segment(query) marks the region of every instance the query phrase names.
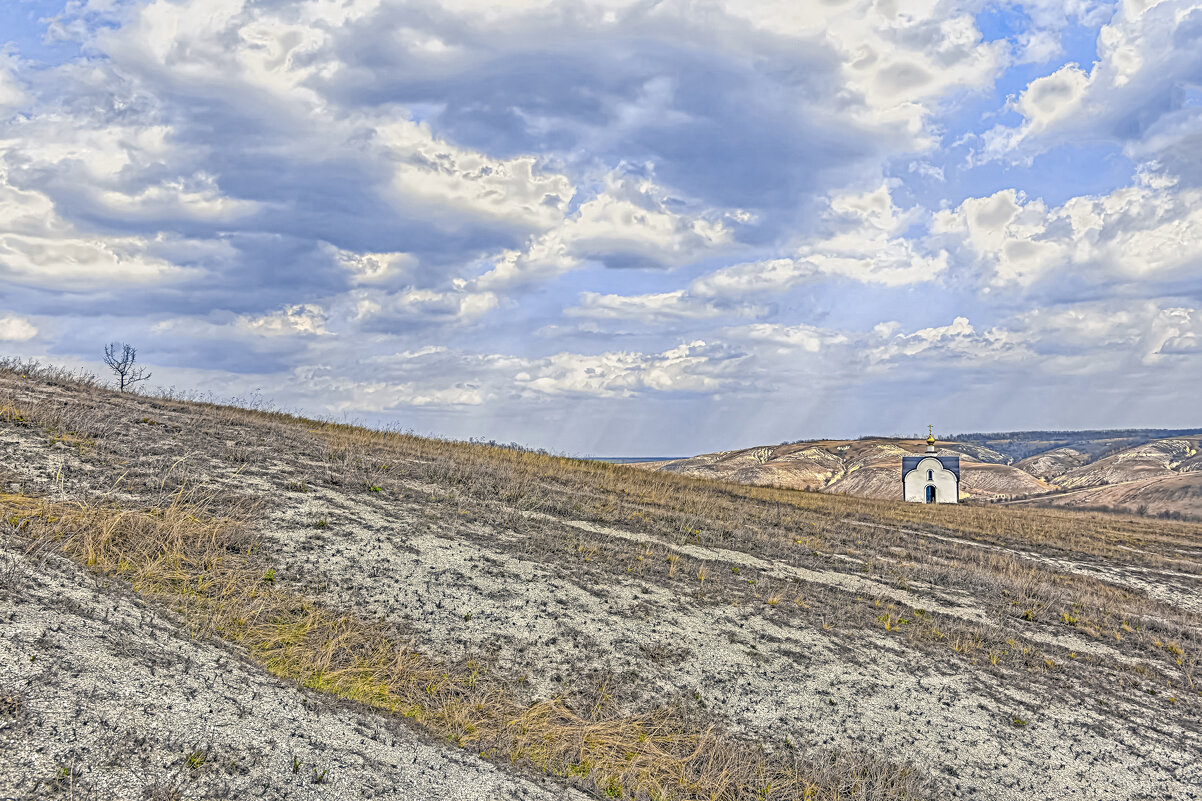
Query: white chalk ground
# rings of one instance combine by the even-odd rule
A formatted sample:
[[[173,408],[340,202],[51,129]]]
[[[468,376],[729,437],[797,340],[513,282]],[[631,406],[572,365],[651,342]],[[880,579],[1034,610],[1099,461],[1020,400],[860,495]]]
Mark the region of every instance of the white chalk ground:
[[[792,742],[826,746],[856,745],[921,765],[939,777],[948,797],[1015,801],[1075,799],[1202,799],[1202,740],[1196,728],[1185,730],[1155,719],[1141,704],[1139,694],[1106,699],[1108,710],[1067,691],[1060,695],[1017,678],[954,672],[891,638],[857,630],[853,646],[836,631],[796,627],[759,609],[696,606],[666,588],[635,580],[602,586],[578,581],[540,560],[515,556],[513,537],[469,537],[420,516],[365,502],[349,506],[344,496],[319,490],[273,520],[268,535],[280,546],[280,563],[309,576],[320,575],[338,599],[372,615],[407,623],[421,640],[452,650],[465,644],[502,653],[502,662],[528,674],[534,687],[553,693],[557,676],[578,675],[583,667],[635,673],[654,695],[670,697],[700,692],[706,705],[742,732],[776,743]],[[854,595],[901,594],[904,601],[976,621],[982,613],[970,606],[940,606],[936,598],[880,586],[854,575],[807,571],[802,581],[824,583]],[[686,546],[671,548],[690,556],[790,573],[799,568],[763,563],[747,554]],[[572,520],[593,537],[646,540],[647,536]],[[1061,645],[1110,652],[1106,645],[1069,635],[1056,638]],[[336,534],[315,531],[304,522],[334,512]],[[1015,716],[1029,724],[1013,726]]]
[[[352,799],[467,801],[584,799],[573,791],[512,776],[462,750],[434,742],[397,722],[285,684],[243,660],[234,649],[189,638],[179,627],[124,593],[98,589],[95,578],[58,558],[39,567],[24,560],[14,563],[10,552],[4,564],[16,566],[0,593],[0,696],[15,694],[21,699],[16,715],[0,713],[0,799],[73,799],[122,800],[219,798],[342,801]]]

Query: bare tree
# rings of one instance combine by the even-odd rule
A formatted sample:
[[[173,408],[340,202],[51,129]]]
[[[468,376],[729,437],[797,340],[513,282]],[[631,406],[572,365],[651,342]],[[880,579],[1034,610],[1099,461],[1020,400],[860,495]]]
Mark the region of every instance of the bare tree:
[[[128,344],[115,342],[105,346],[104,362],[117,376],[120,390],[124,391],[134,383],[147,380],[151,377],[151,373],[146,372],[143,368],[135,367],[136,355],[136,349]]]

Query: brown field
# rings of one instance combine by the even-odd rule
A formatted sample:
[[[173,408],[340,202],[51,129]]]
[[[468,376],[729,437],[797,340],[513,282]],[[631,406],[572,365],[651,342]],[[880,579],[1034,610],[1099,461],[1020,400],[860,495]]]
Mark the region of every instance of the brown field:
[[[314,421],[265,410],[110,392],[84,376],[10,361],[0,376],[0,798],[518,798],[761,799],[850,798],[1202,798],[1202,675],[1202,525],[1075,510],[988,506],[938,507],[731,483]]]

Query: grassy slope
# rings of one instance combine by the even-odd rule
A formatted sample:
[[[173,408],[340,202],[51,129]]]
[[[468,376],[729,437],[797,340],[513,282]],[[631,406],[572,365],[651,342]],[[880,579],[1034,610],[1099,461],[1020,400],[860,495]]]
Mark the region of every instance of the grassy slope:
[[[397,435],[206,404],[116,396],[79,382],[11,371],[0,377],[0,420],[25,462],[10,474],[9,514],[29,521],[22,543],[52,544],[99,570],[115,572],[199,628],[242,644],[276,674],[412,717],[453,742],[561,776],[597,793],[704,797],[701,782],[719,797],[803,798],[806,791],[864,797],[923,794],[923,781],[905,766],[916,764],[949,794],[1050,798],[1082,784],[1123,788],[1101,767],[1084,778],[1046,765],[1088,720],[1106,720],[1107,736],[1073,746],[1118,765],[1137,787],[1178,788],[1190,779],[1181,752],[1155,754],[1150,742],[1168,731],[1186,751],[1197,744],[1199,697],[1193,673],[1202,636],[1195,600],[1202,568],[1200,527],[1097,514],[992,508],[936,508],[708,482],[623,467]],[[194,590],[213,576],[212,551],[236,551],[216,541],[164,572],[156,547],[133,559],[150,520],[178,520],[178,492],[206,486],[202,520],[239,519],[234,530],[254,543],[215,599]],[[45,477],[58,462],[59,495],[88,504],[72,516],[46,502]],[[78,521],[126,520],[107,544],[81,546],[79,533],[104,528]],[[965,754],[947,753],[969,730],[982,747]],[[549,735],[532,748],[524,715]],[[170,552],[186,555],[198,537],[185,535]],[[939,699],[913,698],[934,683],[942,688]],[[997,772],[1002,754],[1017,767]]]

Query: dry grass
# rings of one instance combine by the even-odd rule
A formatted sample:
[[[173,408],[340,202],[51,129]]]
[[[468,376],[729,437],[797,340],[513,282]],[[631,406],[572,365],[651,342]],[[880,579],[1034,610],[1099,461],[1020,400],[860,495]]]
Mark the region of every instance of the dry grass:
[[[853,520],[947,532],[970,539],[1003,544],[1035,544],[1069,552],[1165,563],[1174,548],[1197,547],[1202,526],[1119,515],[1048,509],[1022,509],[968,505],[932,507],[787,489],[739,485],[606,463],[413,435],[312,419],[269,409],[260,399],[243,400],[249,407],[183,399],[170,392],[160,398],[202,415],[210,431],[271,430],[293,442],[307,433],[317,438],[325,462],[368,485],[378,485],[380,479],[417,479],[469,497],[495,501],[515,509],[580,515],[590,519],[664,529],[665,523],[683,538],[693,537],[708,544],[775,527],[820,536],[834,521]],[[15,405],[0,402],[1,406],[43,426],[100,439],[120,426],[104,403],[110,394],[93,375],[40,364],[0,358],[0,373],[37,383],[82,390],[85,396],[69,404],[46,400],[17,412]],[[1174,565],[1202,573],[1200,564]],[[246,453],[245,443],[231,447]]]
[[[803,567],[855,571],[903,588],[915,582],[965,591],[997,619],[993,632],[972,626],[974,636],[993,648],[1033,626],[1105,639],[1114,648],[1160,662],[1182,687],[1195,689],[1193,674],[1202,646],[1202,622],[1195,616],[1094,577],[1071,573],[1021,554],[1025,551],[1101,565],[1125,563],[1195,575],[1202,573],[1202,562],[1180,556],[1202,542],[1202,526],[1071,511],[970,506],[936,507],[722,483],[622,466],[312,420],[269,410],[256,399],[249,408],[171,399],[169,409],[194,421],[196,438],[225,445],[218,458],[252,469],[271,453],[289,452],[323,466],[324,474],[305,476],[310,481],[349,488],[379,489],[397,497],[418,489],[428,493],[429,507],[453,507],[456,514],[493,529],[515,529],[533,540],[544,534],[531,522],[531,513],[610,524],[664,541],[734,550]],[[109,449],[120,443],[122,422],[146,423],[164,404],[105,392],[92,377],[43,366],[0,362],[0,372],[30,383],[71,388],[78,397],[69,404],[46,396],[14,396],[5,408],[20,409],[10,424],[44,426],[60,441]],[[759,593],[709,574],[704,564],[657,551],[654,562],[665,567],[662,579],[671,582],[687,576],[714,602],[764,602]],[[646,568],[635,547],[609,541],[584,543],[577,538],[571,543],[572,558],[594,565],[621,563],[642,574]],[[957,624],[935,620],[921,640],[943,648]],[[114,411],[114,399],[143,404],[124,422]],[[845,610],[814,606],[809,615],[834,620]],[[959,539],[962,543],[915,537],[909,530]],[[872,625],[873,617],[857,614],[843,619]],[[1019,659],[1038,670],[1047,659]],[[166,430],[167,426],[137,425],[144,432]],[[959,658],[974,651],[951,648]]]
[[[521,529],[526,523],[518,512],[534,510],[555,516],[600,522],[669,537],[676,544],[693,543],[797,563],[800,550],[851,557],[868,565],[868,574],[905,585],[912,580],[964,588],[1002,619],[1068,628],[1162,663],[1169,685],[1196,691],[1194,672],[1202,645],[1202,618],[1089,576],[1063,572],[1020,554],[1031,549],[1074,558],[1133,561],[1151,567],[1198,573],[1202,565],[1169,557],[1174,548],[1194,546],[1202,539],[1200,526],[1069,511],[972,506],[936,507],[731,484],[606,464],[310,421],[307,429],[325,441],[330,461],[355,482],[396,488],[413,479],[435,488],[454,503],[476,502],[506,511],[484,516],[488,523]],[[983,651],[1007,655],[1005,662],[1041,672],[1056,663],[1032,647],[1003,648],[1013,635],[1001,629],[938,621],[907,630],[976,664]],[[683,571],[708,586],[704,564],[665,553],[667,579]],[[907,528],[957,538],[970,544],[923,539],[919,548]],[[1136,636],[1122,640],[1121,626],[1133,626]],[[979,549],[975,543],[1013,549],[999,552]],[[1180,655],[1155,644],[1177,642]],[[861,521],[882,527],[866,532]],[[588,559],[598,561],[596,546]],[[890,548],[905,556],[889,556]]]
[[[325,607],[275,581],[257,539],[243,521],[254,517],[254,507],[196,493],[178,494],[170,505],[135,510],[108,503],[63,503],[17,495],[0,495],[0,512],[28,552],[58,550],[101,574],[123,578],[138,592],[177,611],[198,634],[214,634],[244,647],[252,658],[274,674],[311,688],[407,717],[449,741],[487,756],[569,779],[605,797],[637,799],[874,799],[926,797],[926,782],[910,769],[845,752],[810,753],[793,749],[774,752],[729,736],[682,707],[665,706],[643,714],[622,714],[614,703],[606,682],[585,693],[531,701],[480,662],[454,664],[428,656],[383,625]]]
[[[267,409],[255,400],[253,409],[171,397],[124,396],[106,391],[90,377],[40,367],[6,375],[20,387],[0,402],[13,410],[0,424],[43,427],[51,439],[94,448],[89,453],[144,473],[139,502],[171,508],[161,489],[177,487],[184,474],[163,478],[172,460],[147,460],[139,450],[174,431],[213,461],[270,477],[272,454],[289,454],[289,465],[307,465],[289,476],[303,484],[362,493],[375,504],[419,498],[423,515],[470,523],[488,533],[510,528],[527,552],[569,568],[577,579],[604,587],[620,571],[651,580],[701,604],[736,604],[854,640],[865,629],[903,639],[935,659],[949,658],[968,670],[1010,671],[1011,681],[1086,684],[1101,696],[1139,681],[1196,704],[1201,695],[1194,675],[1202,648],[1200,617],[1099,578],[1067,572],[1043,557],[1105,567],[1129,565],[1199,575],[1202,563],[1181,553],[1198,553],[1202,525],[1063,510],[971,506],[937,507],[723,483],[615,465],[312,420]],[[211,617],[211,596],[146,585],[177,607],[189,597],[189,619],[245,646],[278,674],[410,717],[462,745],[580,781],[603,792],[610,777],[620,775],[618,790],[652,793],[657,785],[625,785],[646,756],[636,748],[630,764],[594,759],[584,732],[622,717],[610,706],[594,721],[591,704],[562,697],[550,711],[576,721],[559,733],[580,744],[569,757],[548,755],[499,725],[492,701],[476,710],[468,700],[488,688],[514,704],[511,721],[535,706],[483,666],[453,665],[404,651],[445,681],[435,695],[405,694],[429,682],[404,683],[402,671],[384,657],[402,653],[404,638],[356,618],[350,626],[368,638],[349,651],[335,611],[303,603],[276,621],[259,614],[241,617],[266,627],[249,631]],[[782,588],[729,573],[730,566],[679,556],[662,547],[603,537],[586,541],[562,520],[584,520],[648,535],[648,541],[726,549],[802,568],[856,573],[894,587],[922,586],[967,595],[990,619],[974,624],[882,599],[807,586],[805,603],[781,604]],[[801,759],[792,776],[811,776],[817,787],[835,787],[839,776],[857,775],[856,757],[842,756],[825,768],[817,757],[785,753],[771,760]],[[1139,660],[1139,665],[1075,654],[1050,645],[1048,635],[1081,637]],[[254,610],[280,592],[252,572],[239,591],[254,595],[227,601]],[[700,737],[705,732],[675,711],[674,737]],[[685,738],[668,751],[678,762],[693,753],[699,741]],[[234,515],[251,520],[228,490],[211,500],[234,505]],[[745,771],[733,786],[747,797],[755,783]],[[221,473],[208,466],[190,478],[206,481]],[[895,780],[894,769],[877,766],[884,785]],[[688,788],[687,773],[671,780]],[[629,718],[646,732],[647,719]],[[132,474],[121,486],[134,490]]]

